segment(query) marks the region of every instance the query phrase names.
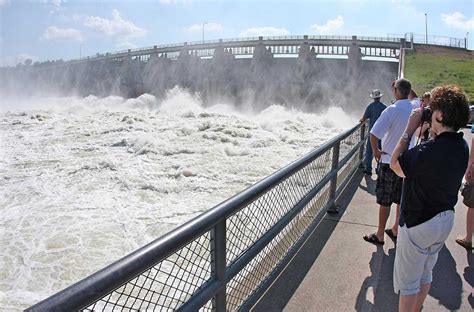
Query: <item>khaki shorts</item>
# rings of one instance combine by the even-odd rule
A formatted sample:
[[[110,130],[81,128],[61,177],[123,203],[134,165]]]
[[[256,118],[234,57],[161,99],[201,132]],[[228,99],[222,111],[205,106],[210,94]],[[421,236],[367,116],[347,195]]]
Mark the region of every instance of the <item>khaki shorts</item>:
[[[454,210],[449,210],[440,213],[431,219],[419,225],[408,228],[405,225],[399,228],[397,239],[393,279],[394,283],[394,291],[403,295],[412,295],[420,292],[421,285],[427,284],[432,282],[432,270],[435,265],[440,251],[449,235],[453,226],[454,218]]]

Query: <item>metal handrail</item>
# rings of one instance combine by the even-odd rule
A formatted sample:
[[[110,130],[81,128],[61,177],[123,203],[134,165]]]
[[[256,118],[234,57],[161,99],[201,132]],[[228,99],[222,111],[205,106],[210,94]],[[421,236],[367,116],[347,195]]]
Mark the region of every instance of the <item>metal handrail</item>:
[[[83,309],[125,284],[205,233],[211,231],[212,237],[212,253],[213,265],[212,276],[181,306],[180,310],[195,310],[201,307],[209,300],[213,300],[214,309],[221,311],[226,310],[226,284],[236,275],[278,234],[283,230],[313,197],[330,182],[329,196],[324,211],[334,207],[336,198],[345,186],[357,168],[354,164],[344,181],[337,187],[338,172],[353,158],[360,164],[366,135],[366,124],[358,124],[351,129],[335,137],[321,146],[241,192],[163,236],[88,277],[25,310],[28,311],[70,311]],[[277,185],[297,172],[316,159],[331,150],[333,156],[331,170],[288,212],[249,248],[230,264],[226,264],[226,220]],[[276,277],[298,249],[322,217],[317,215],[311,225],[259,288],[254,290],[254,294],[246,300],[242,306],[247,307],[255,302]],[[358,133],[358,141],[343,158],[339,161],[339,149],[343,140]]]

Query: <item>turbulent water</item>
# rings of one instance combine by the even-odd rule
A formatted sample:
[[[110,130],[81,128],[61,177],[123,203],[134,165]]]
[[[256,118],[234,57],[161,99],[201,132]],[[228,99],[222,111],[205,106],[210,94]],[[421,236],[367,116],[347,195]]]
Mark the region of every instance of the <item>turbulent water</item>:
[[[274,105],[260,112],[239,112],[225,104],[202,108],[199,99],[179,89],[172,89],[165,100],[159,104],[151,94],[128,100],[118,97],[97,98],[92,96],[81,98],[3,99],[0,105],[0,254],[0,309],[7,311],[23,309],[71,284],[149,242],[263,178],[332,137],[355,124],[356,118],[347,116],[340,108],[330,108],[322,115],[307,114]]]

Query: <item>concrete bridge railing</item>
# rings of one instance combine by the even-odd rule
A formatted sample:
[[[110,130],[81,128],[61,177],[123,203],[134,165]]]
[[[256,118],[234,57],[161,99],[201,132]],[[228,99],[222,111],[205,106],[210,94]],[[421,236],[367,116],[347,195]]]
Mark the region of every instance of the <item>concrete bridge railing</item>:
[[[349,36],[290,36],[235,38],[192,42],[187,42],[124,50],[111,53],[98,53],[94,56],[89,56],[67,61],[72,63],[105,60],[121,60],[125,58],[138,59],[142,61],[146,61],[153,56],[157,56],[172,59],[176,59],[183,53],[193,54],[202,57],[212,57],[217,49],[223,49],[232,54],[237,56],[242,55],[253,55],[256,47],[263,46],[270,51],[273,55],[296,54],[300,53],[300,47],[307,45],[317,54],[334,55],[349,55],[351,49],[360,49],[361,56],[365,56],[397,58],[400,50],[404,43],[404,38],[389,37]]]
[[[360,165],[367,133],[365,124],[359,124],[252,186],[169,233],[94,274],[27,309],[26,311],[88,311],[137,310],[222,311],[249,310],[268,288],[313,231],[326,212],[335,210],[335,201]]]

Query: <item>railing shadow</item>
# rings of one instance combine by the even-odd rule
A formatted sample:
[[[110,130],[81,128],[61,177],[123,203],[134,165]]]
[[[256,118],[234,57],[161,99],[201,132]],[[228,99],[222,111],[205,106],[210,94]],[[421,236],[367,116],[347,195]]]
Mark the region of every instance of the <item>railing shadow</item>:
[[[331,222],[324,222],[324,218],[286,268],[259,302],[253,307],[252,311],[282,311],[289,301],[309,271],[330,238],[339,221],[342,217],[357,190],[364,175],[360,170],[356,172],[346,187],[337,200],[337,205],[340,212],[336,215],[331,215]]]

